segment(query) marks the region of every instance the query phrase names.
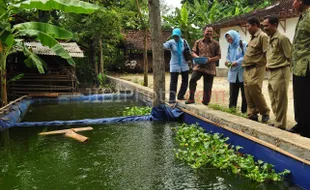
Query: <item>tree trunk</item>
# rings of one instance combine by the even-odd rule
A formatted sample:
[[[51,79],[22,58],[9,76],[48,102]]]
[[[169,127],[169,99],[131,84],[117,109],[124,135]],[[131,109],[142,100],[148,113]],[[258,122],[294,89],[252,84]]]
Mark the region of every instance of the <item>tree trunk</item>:
[[[98,57],[99,61],[98,59],[99,63],[99,74],[100,72],[103,76],[104,72],[104,68],[103,55],[102,43],[102,39],[100,37],[98,41],[99,41],[99,55]]]
[[[148,48],[147,50],[148,31],[149,30],[145,29],[144,42],[144,50],[143,54],[144,58],[144,86],[146,86],[147,88],[148,84],[148,57],[147,52]]]
[[[4,46],[3,48],[1,41],[0,44],[0,68],[1,88],[1,106],[3,106],[7,105],[8,102],[7,97],[7,93],[6,70],[6,56],[4,50]]]
[[[98,68],[97,66],[95,56],[96,58],[96,54],[95,43],[93,39],[91,42],[90,40],[89,48],[90,46],[89,59],[89,64],[93,65],[94,71],[97,78],[98,72]]]
[[[144,81],[143,85],[146,86],[148,86],[148,65],[147,48],[147,43],[148,31],[147,24],[144,22],[142,14],[140,7],[139,1],[137,0],[135,0],[140,20],[142,27],[143,28],[145,32],[144,37],[144,49],[143,53],[144,61]]]
[[[154,93],[153,102],[153,106],[156,106],[164,103],[165,101],[165,68],[163,54],[163,46],[161,40],[162,33],[161,26],[160,5],[160,0],[150,0],[148,1],[149,9],[150,21],[151,35],[153,62],[152,61],[153,69],[154,85],[153,89]]]

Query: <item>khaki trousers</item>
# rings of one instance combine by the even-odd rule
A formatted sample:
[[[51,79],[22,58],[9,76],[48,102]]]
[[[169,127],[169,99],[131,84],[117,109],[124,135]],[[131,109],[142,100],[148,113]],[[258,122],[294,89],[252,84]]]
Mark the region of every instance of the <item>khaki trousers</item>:
[[[266,101],[263,94],[262,93],[262,86],[265,74],[265,66],[255,67],[257,66],[251,66],[249,67],[245,67],[244,72],[244,82],[245,94],[248,107],[248,116],[249,118],[259,113],[262,115],[269,115],[270,111],[266,103]]]
[[[271,102],[271,104],[272,110],[275,116],[275,119],[274,126],[279,128],[286,129],[287,124],[287,120],[288,98],[288,88],[290,80],[291,73],[290,72],[290,66],[270,70],[270,74],[268,86],[268,90]]]

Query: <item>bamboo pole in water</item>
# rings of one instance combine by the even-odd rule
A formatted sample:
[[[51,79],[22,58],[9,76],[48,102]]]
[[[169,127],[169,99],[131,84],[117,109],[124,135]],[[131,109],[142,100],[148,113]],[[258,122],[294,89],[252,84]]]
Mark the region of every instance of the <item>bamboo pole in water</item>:
[[[4,111],[10,107],[8,106],[11,106],[13,104],[17,103],[17,102],[22,100],[23,99],[27,98],[29,96],[25,95],[13,101],[6,105],[1,108],[0,107],[0,112]]]
[[[72,138],[80,142],[87,142],[89,138],[79,134],[75,133],[75,131],[71,129],[72,130],[68,130],[65,134],[66,137]]]
[[[59,93],[29,93],[28,96],[31,97],[42,97],[57,98],[59,95]]]
[[[52,131],[46,132],[42,132],[38,134],[41,135],[51,135],[64,134],[71,130],[75,132],[88,131],[94,130],[93,129],[93,128],[89,126],[88,127],[76,128],[67,129]]]

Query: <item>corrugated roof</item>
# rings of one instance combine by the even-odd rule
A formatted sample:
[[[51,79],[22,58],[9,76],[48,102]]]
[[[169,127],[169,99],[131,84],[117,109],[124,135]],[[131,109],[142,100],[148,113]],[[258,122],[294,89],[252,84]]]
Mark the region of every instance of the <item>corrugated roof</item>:
[[[32,49],[32,52],[39,55],[49,55],[56,56],[56,55],[49,47],[45,46],[44,46],[39,42],[25,42],[25,46]],[[77,57],[81,58],[85,56],[84,55],[82,51],[79,47],[75,42],[71,42],[65,43],[61,42],[60,44],[64,47],[64,49],[68,51],[69,55],[72,57]]]
[[[207,26],[211,26],[215,28],[224,28],[233,26],[242,25],[246,24],[247,18],[252,17],[250,16],[255,16],[262,20],[264,16],[271,15],[276,15],[281,19],[296,17],[300,14],[299,13],[293,9],[293,5],[292,5],[294,0],[282,0],[276,2],[272,5],[263,9],[261,9],[255,10],[249,13],[231,18],[221,20],[213,24]]]

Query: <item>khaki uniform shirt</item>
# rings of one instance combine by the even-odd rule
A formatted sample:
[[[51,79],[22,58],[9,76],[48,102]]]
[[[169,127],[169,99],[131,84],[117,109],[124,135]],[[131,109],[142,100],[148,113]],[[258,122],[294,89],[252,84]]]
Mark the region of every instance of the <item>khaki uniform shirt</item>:
[[[294,75],[299,76],[306,76],[309,71],[310,63],[310,8],[309,8],[304,12],[303,12],[298,22],[296,27],[293,45],[292,66],[292,71]]]
[[[268,47],[268,39],[269,39],[267,35],[259,29],[251,38],[250,42],[248,43],[248,47],[244,57],[244,60],[242,65],[243,67],[254,66],[260,67],[261,66],[265,66],[267,62],[266,59],[266,54]]]
[[[194,51],[198,56],[203,57],[207,57],[212,58],[217,56],[221,56],[221,52],[219,43],[216,41],[212,39],[213,40],[207,40],[203,38],[196,41],[192,49],[193,53]],[[195,64],[193,70],[205,73],[216,76],[216,62],[208,62],[207,64],[201,65]]]
[[[290,65],[292,50],[292,45],[289,39],[284,35],[277,31],[270,39],[269,41],[269,45],[267,53],[267,67],[271,69],[273,69],[288,66]]]

